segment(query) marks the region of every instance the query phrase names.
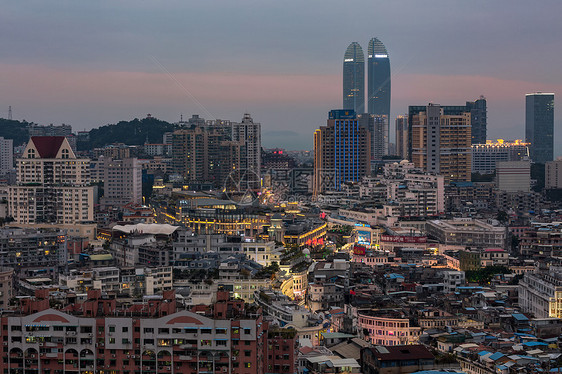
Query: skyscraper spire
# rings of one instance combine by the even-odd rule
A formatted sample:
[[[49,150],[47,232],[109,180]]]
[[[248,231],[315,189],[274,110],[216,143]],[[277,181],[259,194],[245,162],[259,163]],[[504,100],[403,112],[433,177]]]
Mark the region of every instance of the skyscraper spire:
[[[364,56],[362,48],[357,42],[353,42],[348,47],[344,55],[343,72],[343,109],[351,109],[358,113],[363,113],[365,110],[365,90],[364,83],[365,77]]]

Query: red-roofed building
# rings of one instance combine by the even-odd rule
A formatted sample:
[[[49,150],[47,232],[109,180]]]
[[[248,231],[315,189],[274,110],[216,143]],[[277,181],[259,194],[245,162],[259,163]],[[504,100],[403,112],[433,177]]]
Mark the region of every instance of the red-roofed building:
[[[77,158],[65,136],[32,136],[21,157],[16,160],[17,179],[16,186],[10,186],[8,193],[9,213],[18,224],[76,224],[80,222],[93,221],[93,187],[90,188],[89,159]]]
[[[429,370],[434,369],[435,359],[432,353],[423,345],[412,345],[382,346],[378,345],[373,347],[366,347],[361,350],[362,373],[367,374],[406,374],[424,370]]]

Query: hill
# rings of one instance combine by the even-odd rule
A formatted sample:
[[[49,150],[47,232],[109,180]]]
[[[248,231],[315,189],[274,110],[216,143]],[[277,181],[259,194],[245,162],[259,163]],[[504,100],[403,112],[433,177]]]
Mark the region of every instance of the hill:
[[[13,139],[14,147],[22,144],[26,144],[29,139],[28,127],[29,123],[25,121],[12,120],[0,118],[0,136],[9,139]]]
[[[79,150],[85,150],[103,146],[113,143],[123,143],[129,145],[141,145],[145,143],[148,138],[148,143],[162,143],[162,137],[165,132],[173,131],[176,128],[174,124],[151,117],[148,117],[140,120],[136,118],[130,121],[121,121],[116,124],[112,124],[93,129],[89,132],[89,142],[79,142],[78,145]]]

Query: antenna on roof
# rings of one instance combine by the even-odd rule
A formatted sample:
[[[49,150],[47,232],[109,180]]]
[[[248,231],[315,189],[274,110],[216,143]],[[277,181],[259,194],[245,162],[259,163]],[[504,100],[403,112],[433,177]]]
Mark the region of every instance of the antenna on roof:
[[[8,115],[8,120],[12,120],[12,108],[13,107],[9,106]]]

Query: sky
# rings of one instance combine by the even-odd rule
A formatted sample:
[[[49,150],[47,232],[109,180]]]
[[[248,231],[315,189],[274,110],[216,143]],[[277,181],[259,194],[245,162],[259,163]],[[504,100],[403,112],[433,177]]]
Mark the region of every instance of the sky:
[[[150,115],[171,122],[197,114],[207,119],[241,120],[245,111],[262,124],[262,143],[264,147],[284,147],[288,149],[311,149],[314,130],[326,122],[328,110],[341,108],[343,55],[350,42],[358,41],[366,51],[368,40],[377,36],[386,46],[390,57],[392,74],[391,139],[395,116],[407,112],[408,105],[424,105],[430,102],[446,105],[461,105],[484,94],[488,101],[488,138],[524,139],[524,105],[526,92],[555,92],[555,155],[562,155],[562,105],[557,103],[562,91],[562,40],[562,1],[480,0],[462,1],[440,0],[345,1],[319,0],[296,1],[250,0],[226,0],[198,1],[184,0],[56,1],[30,0],[3,2],[0,20],[0,117],[7,117],[11,105],[13,118],[43,124],[69,124],[77,131],[112,123]]]

